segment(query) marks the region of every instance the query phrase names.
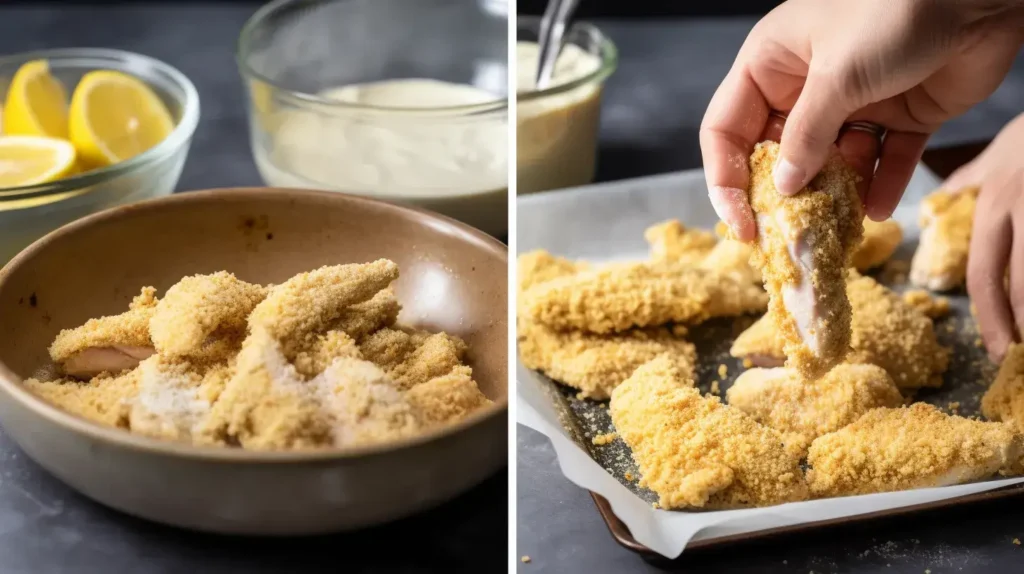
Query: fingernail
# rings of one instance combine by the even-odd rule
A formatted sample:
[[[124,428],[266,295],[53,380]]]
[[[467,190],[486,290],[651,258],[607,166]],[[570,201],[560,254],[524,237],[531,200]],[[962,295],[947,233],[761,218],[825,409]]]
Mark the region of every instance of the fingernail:
[[[776,188],[782,194],[787,196],[796,194],[804,185],[805,171],[782,157],[777,163],[774,169],[773,175]]]
[[[879,207],[875,205],[870,205],[866,207],[866,214],[870,220],[880,223],[889,219],[892,215],[891,210],[883,207]]]

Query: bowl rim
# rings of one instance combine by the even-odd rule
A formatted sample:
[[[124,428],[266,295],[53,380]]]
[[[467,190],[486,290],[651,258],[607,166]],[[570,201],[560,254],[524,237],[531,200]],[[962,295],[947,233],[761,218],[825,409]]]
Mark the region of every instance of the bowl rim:
[[[135,434],[125,430],[101,425],[65,411],[34,394],[22,385],[23,379],[0,360],[0,391],[25,409],[59,427],[117,447],[157,455],[166,455],[198,460],[237,463],[274,463],[325,462],[389,454],[448,438],[498,417],[507,416],[508,404],[508,391],[488,406],[453,424],[441,426],[419,435],[383,443],[337,449],[276,451],[266,451],[185,444]],[[82,229],[131,216],[135,213],[158,210],[169,204],[203,203],[211,199],[228,198],[241,201],[257,195],[271,195],[298,201],[304,198],[333,198],[371,206],[405,216],[412,215],[455,232],[492,255],[504,260],[507,271],[508,249],[505,244],[477,229],[448,217],[413,206],[399,205],[351,194],[310,189],[259,187],[231,187],[179,193],[103,210],[66,224],[32,243],[0,269],[0,287],[4,286],[11,274],[22,265],[31,260],[51,242]]]
[[[600,65],[596,70],[572,81],[551,86],[543,90],[536,90],[517,92],[516,105],[522,104],[569,92],[583,86],[590,84],[599,84],[609,77],[618,67],[618,50],[614,42],[595,25],[584,21],[573,23],[568,31],[567,35],[576,32],[581,32],[594,38],[600,48]],[[517,31],[522,28],[539,27],[542,18],[535,16],[517,16],[516,21]]]
[[[170,134],[153,147],[140,154],[121,162],[75,175],[53,182],[0,189],[0,202],[38,198],[81,190],[148,167],[164,159],[187,145],[198,125],[200,114],[200,101],[197,89],[188,77],[173,66],[156,58],[129,51],[109,48],[68,47],[21,52],[0,57],[0,64],[22,62],[40,59],[51,61],[82,59],[93,59],[124,63],[138,62],[149,66],[168,76],[172,82],[178,85],[185,93],[181,117]]]
[[[263,5],[247,19],[240,32],[236,43],[235,56],[236,64],[244,80],[256,80],[272,88],[277,96],[302,106],[325,109],[391,113],[409,115],[438,116],[445,113],[455,115],[480,115],[495,112],[499,113],[508,109],[510,96],[500,97],[481,103],[419,108],[375,105],[347,102],[289,89],[271,80],[250,65],[248,59],[251,54],[250,40],[253,33],[270,15],[291,5],[310,6],[314,4],[323,4],[332,3],[339,0],[274,0]]]

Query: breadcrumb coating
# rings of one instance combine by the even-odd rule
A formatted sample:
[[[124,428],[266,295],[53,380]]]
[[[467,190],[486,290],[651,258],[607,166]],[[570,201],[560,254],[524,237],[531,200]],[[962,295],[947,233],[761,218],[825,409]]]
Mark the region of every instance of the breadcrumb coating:
[[[134,433],[167,440],[188,442],[208,414],[212,403],[217,400],[231,373],[227,364],[221,364],[200,366],[175,358],[156,355],[141,362],[137,369],[139,393],[132,404],[129,416],[129,427]]]
[[[208,275],[197,275],[185,277],[170,288],[159,302],[149,322],[149,328],[153,344],[159,353],[169,356],[188,356],[202,350],[209,337],[216,331],[232,333],[244,332],[248,316],[267,293],[264,287],[239,280],[233,274],[222,271]]]
[[[358,340],[379,329],[394,325],[401,310],[401,306],[391,288],[385,288],[366,301],[354,304],[341,311],[341,315],[331,328],[343,332],[353,339]]]
[[[730,349],[730,355],[734,357],[749,360],[751,364],[760,367],[781,367],[785,362],[784,343],[777,333],[773,321],[766,314],[737,336]]]
[[[701,261],[698,268],[721,274],[734,274],[745,281],[761,285],[763,280],[760,270],[750,265],[750,261],[754,248],[752,244],[730,239],[722,239]]]
[[[718,241],[713,233],[700,229],[686,228],[679,220],[671,219],[649,227],[644,231],[644,237],[649,246],[651,260],[655,262],[675,263],[682,265],[696,265],[706,257],[716,245]]]
[[[735,316],[763,311],[767,302],[767,295],[757,286],[730,275],[721,275],[678,265],[641,263],[620,263],[556,278],[527,289],[520,297],[521,314],[530,320],[560,330],[578,330],[601,334],[662,325],[672,322],[694,324],[713,317]]]
[[[921,203],[919,221],[921,232],[919,243],[911,263],[910,280],[916,286],[936,291],[946,291],[962,286],[966,278],[967,260],[974,214],[980,189],[976,186],[955,190],[939,190],[926,197]]]
[[[781,434],[788,447],[803,457],[811,443],[817,437],[837,430],[855,421],[866,412],[877,407],[895,407],[903,404],[903,398],[887,373],[876,365],[853,364],[840,364],[816,381],[805,381],[794,371],[788,368],[752,369],[741,374],[726,394],[728,404],[745,412],[761,423],[773,428]]]
[[[129,310],[122,314],[91,319],[80,327],[61,330],[49,348],[50,358],[57,363],[62,363],[81,351],[91,348],[124,347],[152,347],[149,329],[149,324],[157,305],[156,290],[152,287],[143,287],[139,295],[130,302]]]
[[[714,509],[765,506],[806,499],[809,494],[796,456],[784,449],[782,439],[774,430],[761,425],[741,411],[724,405],[716,398],[703,398],[691,379],[684,377],[669,359],[661,356],[639,368],[612,392],[610,413],[618,434],[630,448],[643,477],[640,484],[650,488],[659,495],[659,502],[662,508],[705,508]]]
[[[845,276],[852,254],[862,240],[864,212],[856,188],[857,175],[838,155],[834,154],[806,189],[791,197],[782,196],[775,188],[772,172],[778,157],[778,143],[767,141],[757,144],[750,160],[750,201],[758,223],[759,242],[755,245],[752,264],[761,271],[770,300],[768,313],[786,345],[787,364],[811,380],[826,372],[845,358],[850,348],[851,307],[845,292]]]
[[[464,366],[457,366],[449,373],[433,378],[411,388],[405,395],[419,417],[420,422],[427,427],[450,423],[463,419],[475,411],[493,403],[479,389],[478,385],[472,378],[471,368]]]
[[[864,218],[863,223],[864,230],[863,240],[853,253],[851,261],[852,266],[862,272],[878,267],[888,261],[898,248],[903,238],[902,228],[899,223],[891,219],[880,222],[876,222],[868,218]]]
[[[467,349],[466,345],[460,338],[444,333],[433,334],[423,331],[408,329],[381,329],[364,340],[360,345],[360,350],[365,358],[382,367],[392,378],[399,388],[407,390],[424,383],[436,377],[447,375],[461,365]]]
[[[1024,344],[1011,344],[1005,356],[994,381],[982,398],[981,411],[984,416],[993,421],[1002,421],[1010,424],[1019,432],[1024,432]]]
[[[105,373],[83,382],[72,379],[59,379],[51,381],[44,381],[33,378],[26,379],[23,383],[27,389],[49,402],[72,414],[106,426],[121,428],[129,428],[129,415],[132,403],[138,395],[139,375],[136,369],[115,376]]]
[[[692,378],[696,357],[695,347],[687,341],[674,335],[667,329],[636,330],[612,335],[596,335],[579,332],[561,332],[527,321],[520,321],[517,333],[520,357],[525,367],[541,371],[554,380],[580,390],[581,397],[602,401],[610,397],[612,390],[633,373],[638,367],[660,355],[666,355],[683,378]]]
[[[952,485],[988,478],[998,474],[1017,474],[1021,472],[1022,438],[1009,426],[1002,423],[982,422],[945,414],[935,407],[925,403],[915,403],[907,407],[873,409],[853,423],[835,432],[818,437],[809,448],[807,478],[813,497],[843,496]]]
[[[560,277],[571,275],[589,268],[586,263],[570,260],[555,256],[544,250],[536,250],[519,255],[517,259],[517,280],[520,294],[531,287],[551,280]]]

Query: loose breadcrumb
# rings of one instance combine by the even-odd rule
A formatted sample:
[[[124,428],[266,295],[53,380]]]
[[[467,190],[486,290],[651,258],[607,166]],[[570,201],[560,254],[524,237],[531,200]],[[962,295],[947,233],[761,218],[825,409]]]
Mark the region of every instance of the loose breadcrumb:
[[[713,380],[710,386],[710,394],[717,396],[721,393],[719,380]]]
[[[660,506],[664,508],[704,507],[709,508],[728,508],[769,505],[806,499],[807,491],[797,457],[784,450],[780,436],[772,430],[759,424],[743,412],[724,405],[719,400],[703,398],[690,379],[684,378],[672,362],[664,358],[658,358],[641,367],[612,393],[610,412],[619,435],[631,449],[642,476],[641,485],[650,488],[659,495]]]
[[[1015,545],[1020,546],[1021,544],[1021,542],[1019,538],[1014,538],[1012,542]]]
[[[603,446],[612,442],[617,438],[617,434],[613,432],[608,433],[595,436],[592,440],[593,445]]]
[[[718,367],[717,371],[720,378],[724,379],[727,377],[728,373],[728,369],[727,365],[721,363]]]
[[[525,555],[521,557],[521,561],[524,563],[528,563],[531,562],[531,557],[526,555]]]

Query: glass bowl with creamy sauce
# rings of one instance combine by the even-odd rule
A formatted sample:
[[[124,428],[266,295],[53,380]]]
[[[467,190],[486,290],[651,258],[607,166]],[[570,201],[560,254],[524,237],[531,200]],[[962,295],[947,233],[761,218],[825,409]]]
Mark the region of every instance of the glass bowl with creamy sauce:
[[[595,174],[602,88],[605,81],[617,67],[617,50],[613,43],[595,26],[585,23],[575,23],[567,33],[549,85],[546,89],[537,91],[535,80],[539,57],[538,37],[540,22],[538,18],[519,16],[517,20],[517,193],[522,194],[587,184],[593,180]]]
[[[499,237],[507,232],[508,126],[507,2],[498,0],[278,0],[263,7],[246,23],[239,40],[238,64],[246,84],[249,101],[251,145],[257,167],[268,186],[314,188],[372,196],[389,201],[413,204],[453,217]]]
[[[199,96],[192,82],[175,68],[153,58],[125,51],[93,48],[74,48],[37,51],[0,57],[0,102],[4,101],[11,80],[17,70],[26,62],[42,59],[48,62],[50,74],[60,80],[70,94],[84,74],[96,70],[113,70],[129,74],[145,82],[160,98],[167,107],[175,123],[173,131],[159,144],[127,160],[105,167],[84,172],[49,183],[28,186],[0,188],[0,266],[37,239],[73,220],[118,205],[171,194],[177,184],[199,119]]]

